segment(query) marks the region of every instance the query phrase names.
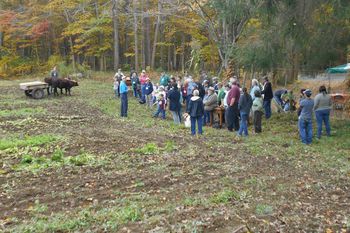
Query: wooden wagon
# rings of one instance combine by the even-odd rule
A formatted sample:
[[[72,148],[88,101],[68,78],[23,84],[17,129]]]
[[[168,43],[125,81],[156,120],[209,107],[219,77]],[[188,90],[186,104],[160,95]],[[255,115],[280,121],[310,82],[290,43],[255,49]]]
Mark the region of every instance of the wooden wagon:
[[[344,110],[347,103],[349,103],[350,99],[350,94],[340,93],[335,93],[330,95],[332,99],[333,105],[334,110]]]
[[[40,99],[44,97],[45,89],[49,88],[48,87],[48,84],[44,82],[38,81],[32,81],[34,82],[20,83],[20,89],[23,90],[24,90],[26,96],[32,97],[35,99]]]

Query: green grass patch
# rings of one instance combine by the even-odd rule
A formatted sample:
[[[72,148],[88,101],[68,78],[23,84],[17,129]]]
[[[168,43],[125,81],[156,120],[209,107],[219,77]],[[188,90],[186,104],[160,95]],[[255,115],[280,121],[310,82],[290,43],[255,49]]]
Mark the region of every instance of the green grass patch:
[[[52,167],[73,166],[95,165],[102,164],[106,158],[102,157],[97,158],[93,155],[85,152],[81,152],[81,153],[75,156],[65,156],[63,149],[56,149],[53,153],[49,158],[42,156],[38,157],[28,154],[23,155],[20,163],[13,166],[13,169],[17,171],[27,171],[35,173],[43,169]]]
[[[169,153],[177,149],[175,142],[171,141],[167,141],[164,146],[165,147],[159,147],[157,144],[153,143],[148,143],[142,147],[140,148],[132,149],[133,152],[144,155],[149,155],[158,154],[162,152],[166,152]]]
[[[30,116],[44,114],[46,113],[46,109],[45,109],[41,107],[36,107],[38,108],[23,108],[8,110],[9,109],[4,110],[0,110],[0,117],[13,117],[13,116],[17,117]]]
[[[141,154],[146,155],[150,155],[154,154],[159,153],[160,149],[155,143],[147,143],[146,145],[140,148],[138,148],[134,149],[135,152]]]
[[[225,189],[213,195],[210,199],[211,202],[215,204],[226,204],[233,200],[235,200],[239,198],[239,194],[236,192],[230,189]]]
[[[269,215],[273,213],[273,207],[269,205],[263,204],[258,204],[256,207],[255,213],[260,216]]]
[[[79,232],[87,230],[94,232],[115,232],[123,225],[130,223],[139,221],[143,219],[143,211],[141,207],[136,204],[133,204],[128,202],[117,205],[118,206],[107,207],[99,209],[91,207],[85,208],[75,212],[53,214],[49,216],[38,215],[29,220],[17,225],[10,229],[10,232],[37,232],[41,233],[48,232]],[[45,205],[38,203],[33,206],[32,210],[35,213],[41,213],[42,211],[46,211]]]
[[[0,142],[0,150],[3,150],[16,147],[33,146],[37,146],[49,143],[54,142],[60,139],[60,137],[55,135],[45,134],[41,135],[33,136],[26,136],[23,138],[15,138],[1,139]]]

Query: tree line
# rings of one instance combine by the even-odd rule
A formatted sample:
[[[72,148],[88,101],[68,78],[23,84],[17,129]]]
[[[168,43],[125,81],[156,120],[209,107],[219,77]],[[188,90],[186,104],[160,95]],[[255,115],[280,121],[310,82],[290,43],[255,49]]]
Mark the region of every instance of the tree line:
[[[0,77],[37,72],[47,69],[56,64],[69,68],[69,72],[76,72],[87,69],[103,71],[114,70],[118,68],[139,70],[143,69],[177,71],[191,70],[192,72],[209,71],[221,76],[233,74],[251,76],[262,73],[271,73],[273,77],[285,77],[294,81],[299,71],[314,72],[322,70],[329,66],[347,62],[350,52],[350,5],[347,0],[170,0],[2,0],[0,4]]]

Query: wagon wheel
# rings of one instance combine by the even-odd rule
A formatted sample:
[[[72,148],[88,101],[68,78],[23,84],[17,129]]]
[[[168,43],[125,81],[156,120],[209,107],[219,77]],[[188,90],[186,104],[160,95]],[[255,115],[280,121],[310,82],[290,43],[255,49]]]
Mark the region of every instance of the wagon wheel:
[[[44,91],[45,90],[41,89],[37,88],[39,89],[34,89],[32,92],[32,97],[35,99],[40,99],[44,97]]]
[[[25,95],[29,97],[32,97],[31,91],[29,90],[25,90]]]

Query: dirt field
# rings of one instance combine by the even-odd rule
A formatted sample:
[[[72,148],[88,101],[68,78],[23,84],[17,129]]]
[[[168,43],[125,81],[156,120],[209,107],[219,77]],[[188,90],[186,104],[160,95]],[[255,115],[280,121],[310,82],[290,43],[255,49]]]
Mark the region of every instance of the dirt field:
[[[204,128],[205,134],[198,138],[189,136],[189,129],[173,125],[169,113],[167,121],[151,118],[151,111],[131,97],[129,101],[129,114],[127,119],[119,118],[119,100],[113,98],[111,83],[85,80],[72,90],[72,96],[46,97],[41,100],[29,99],[18,87],[19,81],[0,81],[0,231],[9,232],[350,232],[350,121],[332,121],[332,138],[324,137],[307,147],[299,142],[297,131],[297,117],[289,114],[275,114],[270,121],[264,122],[262,134],[238,140],[225,129]]]

